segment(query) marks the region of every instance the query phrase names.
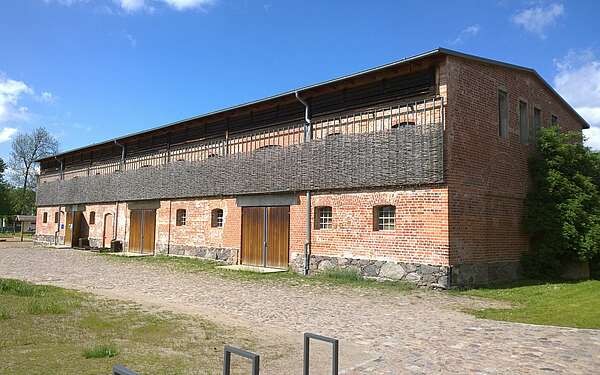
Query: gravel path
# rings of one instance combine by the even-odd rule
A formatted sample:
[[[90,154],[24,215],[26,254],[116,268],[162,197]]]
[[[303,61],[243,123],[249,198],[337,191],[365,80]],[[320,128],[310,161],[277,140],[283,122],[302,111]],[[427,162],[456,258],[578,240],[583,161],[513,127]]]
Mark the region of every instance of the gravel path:
[[[211,274],[194,274],[172,271],[136,262],[121,263],[82,251],[35,248],[6,243],[0,245],[0,277],[16,278],[92,292],[101,295],[203,316],[223,324],[243,327],[255,333],[258,340],[272,340],[300,345],[301,333],[308,331],[340,338],[343,374],[426,374],[434,373],[525,374],[550,373],[591,374],[600,372],[600,330],[583,330],[500,322],[477,319],[458,311],[462,307],[489,304],[481,300],[455,297],[445,293],[420,291],[404,295],[337,287],[276,285],[272,283],[223,279]],[[301,373],[296,351],[293,368],[285,373]],[[292,363],[291,353],[280,353],[284,360],[289,356]]]

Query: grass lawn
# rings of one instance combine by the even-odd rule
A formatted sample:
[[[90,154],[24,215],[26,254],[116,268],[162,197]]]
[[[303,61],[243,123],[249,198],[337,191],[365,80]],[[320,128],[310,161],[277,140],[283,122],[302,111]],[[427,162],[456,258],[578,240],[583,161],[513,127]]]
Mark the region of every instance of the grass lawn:
[[[578,282],[519,285],[476,289],[459,292],[458,294],[496,299],[511,302],[514,307],[509,309],[494,309],[470,310],[469,312],[478,317],[482,318],[515,322],[571,327],[600,329],[600,281],[596,280]]]
[[[141,374],[220,374],[222,370],[222,351],[225,344],[241,345],[251,350],[255,349],[254,342],[238,333],[217,326],[200,318],[163,312],[148,312],[135,304],[95,298],[91,295],[55,287],[35,285],[11,279],[0,279],[0,374],[109,374],[113,364],[122,364]]]
[[[263,282],[276,282],[280,284],[284,282],[290,285],[300,285],[313,284],[360,288],[372,288],[384,291],[403,292],[415,289],[415,285],[411,283],[402,281],[379,281],[361,277],[356,270],[348,269],[333,269],[316,274],[309,277],[305,277],[290,270],[285,272],[269,273],[261,273],[249,271],[229,270],[218,268],[222,263],[209,260],[184,257],[164,256],[128,257],[99,253],[103,256],[106,256],[113,261],[124,262],[137,262],[190,273],[209,273],[226,278],[241,280],[259,280]]]

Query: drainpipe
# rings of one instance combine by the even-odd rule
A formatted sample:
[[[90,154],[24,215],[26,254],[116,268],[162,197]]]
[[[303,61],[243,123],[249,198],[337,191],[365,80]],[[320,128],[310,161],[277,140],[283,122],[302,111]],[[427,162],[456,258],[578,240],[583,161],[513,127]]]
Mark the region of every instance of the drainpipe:
[[[306,238],[304,246],[304,261],[303,274],[308,276],[310,268],[311,242],[311,234],[312,230],[311,221],[311,191],[307,190],[306,195]],[[310,105],[305,100],[301,98],[297,90],[295,93],[296,98],[305,106],[305,142],[310,142],[312,138],[312,129],[310,113]]]
[[[53,158],[60,163],[60,178],[62,181],[63,177],[64,165],[62,160],[61,160],[56,157]]]
[[[114,139],[114,143],[119,146],[120,146],[122,150],[121,153],[121,160],[120,165],[121,163],[120,170],[123,171],[124,171],[125,153],[125,146],[117,141],[115,140]]]

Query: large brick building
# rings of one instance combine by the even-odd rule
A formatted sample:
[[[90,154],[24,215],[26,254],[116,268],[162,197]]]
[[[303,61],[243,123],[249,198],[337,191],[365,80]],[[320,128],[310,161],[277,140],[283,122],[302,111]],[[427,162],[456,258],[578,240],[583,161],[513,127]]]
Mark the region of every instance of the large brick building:
[[[439,49],[356,74],[74,150],[40,160],[36,241],[40,243],[76,246],[88,243],[93,247],[108,247],[115,239],[129,252],[197,256],[256,266],[291,268],[303,273],[331,267],[357,267],[364,275],[408,280],[424,284],[480,284],[517,277],[519,257],[528,247],[528,239],[520,224],[528,185],[527,160],[538,128],[557,122],[565,130],[580,130],[589,126],[534,70],[443,49]]]

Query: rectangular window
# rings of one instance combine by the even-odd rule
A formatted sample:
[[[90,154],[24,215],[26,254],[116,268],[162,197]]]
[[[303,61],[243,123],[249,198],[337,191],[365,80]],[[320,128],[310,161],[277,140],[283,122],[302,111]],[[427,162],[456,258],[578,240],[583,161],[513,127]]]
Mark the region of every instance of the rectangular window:
[[[520,139],[522,144],[528,144],[529,140],[529,130],[528,111],[528,107],[526,102],[519,100],[519,105],[518,109],[519,117]]]
[[[224,214],[222,209],[213,209],[211,213],[211,227],[216,228],[222,228],[224,223]]]
[[[54,223],[59,223],[60,217],[60,212],[56,212],[54,216]]]
[[[315,229],[332,229],[332,207],[328,206],[324,206],[315,208],[316,212],[315,223]]]
[[[395,206],[379,206],[374,208],[374,212],[373,223],[374,221],[373,229],[378,231],[385,230],[391,230],[395,229]]]
[[[541,122],[542,114],[541,109],[537,108],[534,108],[533,119],[533,131],[532,138],[535,142],[539,133],[539,131],[541,127]]]
[[[499,136],[503,138],[508,138],[508,94],[502,90],[498,90],[498,111],[499,117],[498,121],[499,127]]]
[[[178,209],[176,212],[176,226],[182,226],[186,225],[186,210],[184,209]]]
[[[95,211],[91,211],[89,215],[89,224],[91,225],[95,225]]]
[[[45,212],[43,214],[43,223],[47,223],[48,219],[48,214],[49,213]]]
[[[558,116],[554,115],[552,115],[551,118],[551,126],[557,126],[558,124]]]

